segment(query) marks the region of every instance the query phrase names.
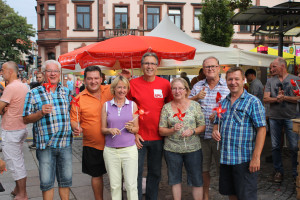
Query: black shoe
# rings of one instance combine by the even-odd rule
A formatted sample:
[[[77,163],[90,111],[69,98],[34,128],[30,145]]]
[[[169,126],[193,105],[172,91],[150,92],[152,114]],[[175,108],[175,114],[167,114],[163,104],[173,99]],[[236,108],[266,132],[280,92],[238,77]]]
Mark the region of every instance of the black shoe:
[[[276,183],[281,183],[283,180],[283,176],[280,172],[276,172],[273,178],[273,181]]]
[[[33,144],[28,147],[32,150],[35,150],[36,148],[36,144]]]

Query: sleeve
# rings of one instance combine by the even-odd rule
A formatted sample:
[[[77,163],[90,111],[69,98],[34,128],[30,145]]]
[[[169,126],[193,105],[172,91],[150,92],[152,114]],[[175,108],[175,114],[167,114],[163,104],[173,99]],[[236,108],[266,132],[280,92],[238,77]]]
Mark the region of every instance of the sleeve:
[[[9,104],[13,96],[13,94],[17,91],[12,90],[14,89],[8,86],[4,89],[4,90],[0,100],[1,101],[5,102]]]
[[[166,110],[166,105],[164,105],[162,110],[161,112],[159,124],[159,127],[166,127],[167,129],[168,125],[168,114],[169,116],[167,109]]]
[[[196,123],[196,127],[202,126],[205,125],[205,120],[203,112],[202,112],[200,104],[199,104],[193,101],[193,103],[195,103],[195,106],[196,110],[195,108]]]
[[[132,91],[132,85],[133,85],[131,81],[130,82],[130,89],[127,94],[127,96],[126,96],[128,100],[135,101],[133,100]]]
[[[269,79],[266,84],[265,88],[265,92],[271,92],[271,86],[270,79]]]
[[[192,89],[190,95],[189,93],[189,98],[193,97],[193,96],[197,95],[197,91],[195,86],[197,85],[195,84]]]
[[[71,121],[80,122],[80,116],[81,118],[80,112],[81,114],[80,103],[80,98],[78,102],[79,106],[80,107],[78,107],[73,104],[69,107],[71,107],[70,112],[70,117]]]
[[[262,127],[266,126],[265,111],[265,110],[260,100],[256,99],[252,104],[251,115],[250,115],[254,126],[255,128]]]
[[[25,100],[23,112],[22,116],[27,116],[31,114],[32,114],[33,110],[33,105],[32,107],[33,103],[32,102],[33,96],[31,92],[28,92],[25,98]]]

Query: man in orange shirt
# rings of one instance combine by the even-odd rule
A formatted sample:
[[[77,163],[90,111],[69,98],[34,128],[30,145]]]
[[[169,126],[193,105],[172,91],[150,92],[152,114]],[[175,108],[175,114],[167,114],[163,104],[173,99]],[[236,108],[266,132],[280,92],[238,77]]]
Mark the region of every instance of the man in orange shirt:
[[[91,176],[91,182],[95,198],[95,200],[103,200],[103,179],[102,175],[106,173],[103,156],[103,152],[105,141],[103,134],[101,132],[101,115],[102,105],[107,101],[111,100],[113,97],[110,91],[110,85],[101,85],[102,81],[101,74],[101,69],[97,66],[90,66],[85,69],[84,74],[84,82],[86,89],[81,92],[76,98],[78,101],[79,107],[74,104],[72,106],[70,115],[71,117],[71,126],[73,131],[75,135],[79,135],[82,131],[83,135],[83,147],[82,168],[82,172],[87,174]]]

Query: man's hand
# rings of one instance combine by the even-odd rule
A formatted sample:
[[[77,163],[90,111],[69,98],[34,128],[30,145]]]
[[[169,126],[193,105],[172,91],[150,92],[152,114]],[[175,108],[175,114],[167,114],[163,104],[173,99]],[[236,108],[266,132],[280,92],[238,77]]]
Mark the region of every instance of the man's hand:
[[[277,98],[277,102],[279,103],[284,101],[284,92],[285,91],[281,90],[281,88],[279,88],[278,96],[275,98]]]
[[[1,158],[0,160],[0,172],[2,175],[4,171],[7,171],[6,166],[5,160],[4,162]]]
[[[81,125],[77,126],[72,129],[73,131],[73,135],[75,136],[79,136],[82,132],[82,128],[79,126]]]
[[[209,120],[212,124],[213,123],[215,119],[215,115],[217,114],[213,113],[209,116]]]
[[[52,104],[44,104],[42,107],[42,113],[43,115],[50,114],[52,112],[53,106]]]
[[[250,173],[252,173],[260,170],[260,159],[258,158],[252,158],[250,162],[249,169]]]
[[[220,141],[221,140],[221,136],[218,130],[214,130],[212,133],[212,138],[217,141]]]
[[[119,75],[124,77],[128,79],[129,81],[131,78],[131,74],[130,70],[126,69],[124,69],[120,72],[122,73],[119,73]]]
[[[135,137],[135,142],[138,149],[141,149],[143,146],[141,142],[144,142],[143,138],[138,134],[136,134]]]
[[[205,87],[203,87],[203,89],[196,95],[198,99],[204,99],[206,95]]]

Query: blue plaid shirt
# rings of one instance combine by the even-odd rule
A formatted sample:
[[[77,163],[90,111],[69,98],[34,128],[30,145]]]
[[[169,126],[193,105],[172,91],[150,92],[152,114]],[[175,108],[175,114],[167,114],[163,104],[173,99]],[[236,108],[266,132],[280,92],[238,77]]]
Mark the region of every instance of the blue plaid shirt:
[[[221,156],[220,163],[222,164],[233,165],[240,164],[245,162],[249,162],[252,158],[252,154],[254,150],[257,132],[256,128],[266,126],[265,111],[263,106],[260,100],[256,97],[250,94],[245,90],[244,90],[243,94],[231,106],[230,93],[221,103],[223,108],[228,110],[223,114],[222,114],[220,131],[221,137]],[[218,122],[218,118],[216,118],[215,123],[216,125]]]
[[[45,149],[46,147],[59,148],[65,147],[71,145],[73,137],[71,129],[69,112],[70,108],[70,91],[66,87],[62,87],[59,83],[54,93],[51,92],[50,94],[47,93],[44,86],[40,86],[33,89],[27,93],[24,106],[23,116],[27,116],[41,110],[44,104],[53,104],[53,110],[51,114],[47,114],[41,118],[41,119],[34,123],[37,132],[36,137],[36,144],[37,148],[41,149]]]
[[[199,99],[198,102],[200,103],[203,114],[204,112],[205,118],[205,124],[206,126],[205,131],[205,135],[201,134],[199,135],[202,137],[204,136],[205,139],[210,139],[212,135],[213,125],[214,124],[210,122],[209,117],[213,112],[212,109],[216,107],[217,107],[216,98],[217,92],[220,92],[223,100],[230,92],[224,79],[220,78],[220,79],[217,85],[211,90],[206,80],[207,79],[202,80],[198,82],[194,85],[190,95],[189,94],[189,98],[194,96],[198,94],[205,87],[206,95],[204,99]]]

